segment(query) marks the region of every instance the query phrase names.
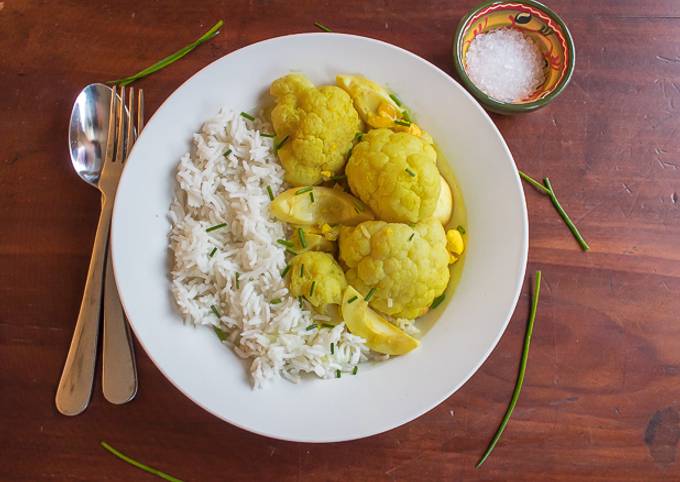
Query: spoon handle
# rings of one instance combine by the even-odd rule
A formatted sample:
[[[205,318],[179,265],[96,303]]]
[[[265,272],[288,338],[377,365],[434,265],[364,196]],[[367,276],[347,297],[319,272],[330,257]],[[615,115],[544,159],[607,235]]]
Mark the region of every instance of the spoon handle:
[[[86,281],[84,293],[73,336],[55,398],[57,409],[64,415],[73,416],[82,413],[88,405],[91,395],[94,377],[102,295],[103,270],[113,203],[107,202],[106,197],[102,195],[102,207],[96,233]]]
[[[113,272],[111,250],[109,245],[104,286],[104,325],[102,371],[102,388],[105,399],[114,404],[123,404],[133,399],[137,391],[138,386],[133,344],[128,325],[125,319],[118,293]]]

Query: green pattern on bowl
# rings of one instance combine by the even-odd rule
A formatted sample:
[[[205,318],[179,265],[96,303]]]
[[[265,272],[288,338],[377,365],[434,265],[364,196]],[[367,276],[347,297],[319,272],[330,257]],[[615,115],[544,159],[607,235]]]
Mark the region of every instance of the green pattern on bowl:
[[[570,32],[560,17],[544,5],[534,0],[506,1],[492,0],[472,9],[460,22],[454,36],[453,49],[454,64],[459,75],[468,90],[490,111],[505,114],[533,111],[547,104],[560,94],[569,82],[574,71],[574,45]],[[539,48],[544,59],[545,82],[528,97],[512,102],[502,102],[491,97],[478,88],[467,75],[466,66],[466,55],[471,42],[478,34],[502,27],[518,29],[533,40]]]

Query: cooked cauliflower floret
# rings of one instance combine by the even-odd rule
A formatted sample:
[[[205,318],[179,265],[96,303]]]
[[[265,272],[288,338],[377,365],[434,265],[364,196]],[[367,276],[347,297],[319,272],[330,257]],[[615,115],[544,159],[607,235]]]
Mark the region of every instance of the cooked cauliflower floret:
[[[308,251],[294,257],[290,263],[290,294],[296,297],[303,296],[313,305],[324,310],[326,304],[340,304],[347,284],[345,276],[340,267],[331,254],[315,251]]]
[[[341,171],[345,164],[347,155],[353,145],[354,135],[363,128],[350,96],[337,86],[315,87],[307,78],[300,74],[289,74],[273,82],[270,88],[270,93],[276,100],[276,105],[271,114],[272,123],[279,142],[288,137],[278,151],[278,155],[285,170],[285,180],[294,185],[313,185],[323,181],[322,173],[334,175]]]
[[[372,288],[376,289],[370,299],[370,306],[383,313],[402,318],[415,318],[426,313],[434,298],[444,292],[449,280],[449,254],[447,250],[447,241],[443,227],[436,220],[429,220],[411,227],[406,224],[371,221],[364,222],[355,227],[342,227],[340,231],[339,246],[340,260],[349,268],[346,274],[347,282],[365,296]]]
[[[440,192],[440,176],[436,163],[436,152],[430,144],[411,134],[400,132],[396,133],[388,129],[374,129],[365,134],[362,141],[355,146],[346,168],[346,172],[351,190],[364,202],[368,205],[379,218],[391,222],[404,222],[415,223],[431,217],[434,212]]]

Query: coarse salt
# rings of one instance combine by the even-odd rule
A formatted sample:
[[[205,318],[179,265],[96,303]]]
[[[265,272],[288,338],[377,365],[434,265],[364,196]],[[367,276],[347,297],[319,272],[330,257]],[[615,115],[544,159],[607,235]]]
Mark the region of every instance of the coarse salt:
[[[476,36],[470,44],[466,57],[466,70],[469,77],[476,86],[492,98],[504,102],[515,102],[530,96],[545,81],[544,66],[544,59],[538,46],[522,32],[511,28],[499,28]]]

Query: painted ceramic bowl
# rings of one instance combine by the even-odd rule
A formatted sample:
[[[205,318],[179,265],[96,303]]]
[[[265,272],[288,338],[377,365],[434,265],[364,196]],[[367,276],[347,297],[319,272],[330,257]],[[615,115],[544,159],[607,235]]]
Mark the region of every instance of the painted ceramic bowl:
[[[492,0],[475,8],[462,18],[454,35],[453,48],[454,63],[459,76],[469,91],[489,110],[497,113],[508,114],[533,111],[549,103],[562,92],[569,82],[574,69],[575,53],[572,36],[563,20],[546,6],[534,0],[504,1]],[[544,59],[545,82],[528,97],[514,102],[502,102],[491,97],[478,88],[469,77],[466,70],[466,57],[468,49],[475,36],[495,29],[504,27],[518,29],[533,40],[539,48]]]

